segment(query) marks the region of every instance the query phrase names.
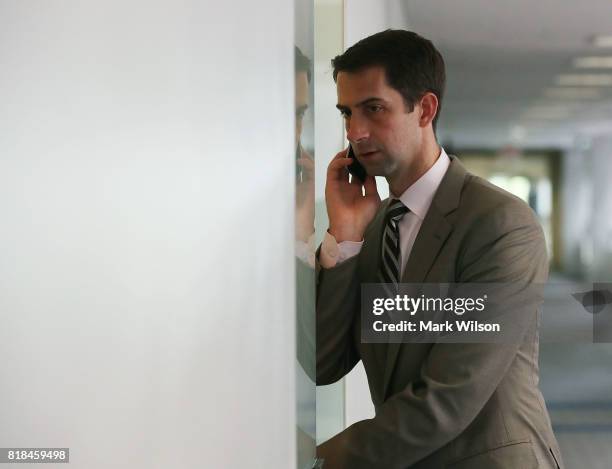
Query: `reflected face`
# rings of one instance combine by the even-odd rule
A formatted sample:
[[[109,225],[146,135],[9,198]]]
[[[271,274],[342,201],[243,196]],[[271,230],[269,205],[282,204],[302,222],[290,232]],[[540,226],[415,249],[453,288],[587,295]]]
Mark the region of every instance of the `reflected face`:
[[[338,72],[337,83],[338,108],[344,117],[347,137],[359,161],[370,175],[387,177],[404,172],[412,166],[420,155],[423,139],[423,128],[418,124],[421,111],[419,103],[415,104],[413,111],[409,112],[400,93],[387,84],[385,73],[383,67],[373,66],[354,72]]]
[[[308,107],[308,81],[306,72],[298,72],[295,77],[295,110],[296,114],[295,123],[296,126],[295,131],[295,140],[296,145],[300,140],[304,115]]]

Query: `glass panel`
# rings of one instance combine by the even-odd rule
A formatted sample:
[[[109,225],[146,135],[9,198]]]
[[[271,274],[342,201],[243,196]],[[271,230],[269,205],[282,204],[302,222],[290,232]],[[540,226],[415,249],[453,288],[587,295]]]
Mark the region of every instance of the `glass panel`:
[[[295,74],[295,156],[295,203],[296,267],[296,326],[297,358],[296,374],[297,452],[297,468],[312,468],[315,460],[316,423],[315,418],[316,407],[315,374],[315,312],[314,307],[315,293],[314,260],[314,123],[312,106],[313,86],[313,72],[312,61],[314,45],[313,28],[313,3],[307,0],[296,0],[294,4],[295,8]]]
[[[314,21],[315,35],[315,71],[316,145],[316,149],[319,156],[319,163],[316,169],[315,188],[316,232],[316,247],[321,242],[328,227],[328,221],[324,197],[327,164],[335,154],[343,148],[345,140],[342,120],[336,108],[336,88],[331,71],[331,59],[343,51],[344,21],[343,22],[344,4],[343,0],[316,0]],[[344,429],[345,420],[344,379],[334,384],[317,388],[317,443],[321,443]]]

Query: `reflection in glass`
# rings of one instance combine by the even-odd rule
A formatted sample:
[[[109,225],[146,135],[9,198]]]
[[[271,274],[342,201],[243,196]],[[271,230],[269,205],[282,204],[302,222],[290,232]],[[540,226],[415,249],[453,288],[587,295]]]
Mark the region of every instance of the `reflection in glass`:
[[[314,258],[314,162],[312,149],[306,149],[302,143],[306,127],[304,123],[307,110],[310,106],[310,87],[312,79],[311,60],[295,45],[295,184],[296,287],[296,336],[298,365],[296,369],[297,431],[297,468],[312,468],[315,457],[316,426],[315,421],[315,311],[314,307],[315,295]],[[312,126],[307,126],[309,134],[305,140],[313,142]]]

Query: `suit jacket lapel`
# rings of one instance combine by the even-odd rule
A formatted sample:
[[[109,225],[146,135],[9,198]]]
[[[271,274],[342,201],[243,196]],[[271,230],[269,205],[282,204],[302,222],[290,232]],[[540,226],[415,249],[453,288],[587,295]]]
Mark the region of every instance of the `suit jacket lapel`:
[[[467,172],[456,157],[450,155],[451,163],[441,183],[422,224],[406,264],[402,277],[402,283],[424,283],[428,273],[433,265],[441,249],[452,231],[453,227],[446,216],[456,209],[459,203],[461,189]],[[398,354],[402,344],[398,343],[390,343],[387,349],[383,387],[383,399],[385,399]]]

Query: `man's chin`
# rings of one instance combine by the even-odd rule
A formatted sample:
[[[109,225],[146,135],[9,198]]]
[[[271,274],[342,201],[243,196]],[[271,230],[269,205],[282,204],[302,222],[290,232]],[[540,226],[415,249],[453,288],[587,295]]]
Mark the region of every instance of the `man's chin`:
[[[387,173],[385,169],[385,168],[375,165],[363,165],[367,175],[370,176],[380,176],[384,177]]]
[[[376,176],[383,177],[385,176],[385,173],[382,171],[373,172],[369,171],[366,171],[366,174],[369,176],[378,177]]]

